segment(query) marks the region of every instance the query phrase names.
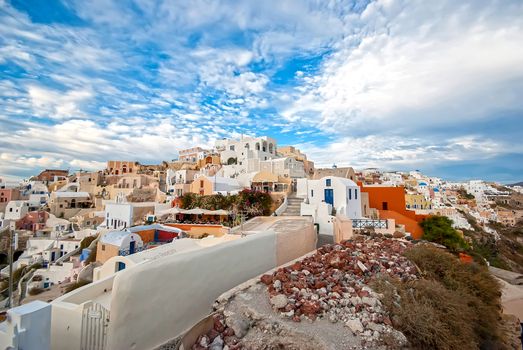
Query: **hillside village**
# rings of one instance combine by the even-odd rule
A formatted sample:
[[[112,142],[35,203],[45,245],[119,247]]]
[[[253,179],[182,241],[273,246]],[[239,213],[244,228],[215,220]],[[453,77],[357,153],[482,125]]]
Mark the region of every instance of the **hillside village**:
[[[364,169],[336,166],[321,168],[294,146],[279,147],[273,137],[244,137],[218,140],[211,150],[196,146],[179,151],[178,160],[147,165],[131,160],[108,160],[106,168],[96,171],[48,169],[19,183],[0,181],[0,251],[3,322],[0,327],[0,347],[52,349],[114,349],[193,348],[228,349],[251,348],[340,348],[336,335],[324,339],[311,324],[342,337],[346,348],[402,348],[426,344],[400,326],[401,316],[385,298],[390,291],[374,280],[387,274],[402,286],[419,283],[433,271],[417,259],[421,253],[457,266],[482,266],[485,278],[499,281],[505,310],[511,304],[519,318],[523,317],[520,286],[523,282],[523,185],[510,186],[478,180],[454,182],[413,171],[386,171],[376,168]],[[495,300],[480,300],[491,308]],[[478,335],[478,349],[486,338]],[[245,308],[250,310],[245,318],[239,317]],[[516,349],[518,342],[504,340]],[[308,341],[299,338],[311,331]],[[437,288],[451,288],[441,281]],[[517,318],[510,321],[519,326]]]

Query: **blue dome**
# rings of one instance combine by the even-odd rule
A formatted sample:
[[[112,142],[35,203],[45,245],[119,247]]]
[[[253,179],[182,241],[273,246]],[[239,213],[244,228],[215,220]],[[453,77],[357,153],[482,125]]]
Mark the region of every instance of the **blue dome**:
[[[424,182],[420,182],[419,185],[422,186],[427,186],[427,183]]]

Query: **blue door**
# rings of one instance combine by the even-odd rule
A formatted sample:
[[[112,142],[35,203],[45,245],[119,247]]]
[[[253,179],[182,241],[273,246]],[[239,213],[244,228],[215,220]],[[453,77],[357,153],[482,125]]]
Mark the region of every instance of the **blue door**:
[[[133,254],[135,251],[135,241],[131,241],[129,247],[129,254]]]
[[[333,189],[326,189],[324,190],[325,202],[330,204],[333,205]]]
[[[121,271],[121,270],[125,269],[126,265],[126,264],[122,262],[118,262],[117,269],[117,271]]]

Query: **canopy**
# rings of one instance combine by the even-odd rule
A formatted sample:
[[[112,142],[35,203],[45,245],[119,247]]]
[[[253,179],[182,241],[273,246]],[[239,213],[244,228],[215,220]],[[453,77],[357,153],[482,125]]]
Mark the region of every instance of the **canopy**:
[[[225,210],[205,210],[205,214],[210,215],[215,215],[224,216],[229,215],[229,212]]]
[[[205,210],[198,208],[193,208],[195,209],[185,210],[181,211],[181,213],[186,214],[200,215],[205,214]]]
[[[161,211],[159,214],[162,215],[177,214],[182,212],[182,210],[181,209],[177,207],[173,207],[166,210]]]

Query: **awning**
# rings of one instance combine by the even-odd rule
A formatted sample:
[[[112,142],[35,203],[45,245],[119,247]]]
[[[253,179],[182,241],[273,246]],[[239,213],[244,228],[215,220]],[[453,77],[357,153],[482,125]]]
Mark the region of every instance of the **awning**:
[[[161,211],[159,214],[160,216],[173,214],[177,214],[182,212],[182,210],[181,209],[177,207],[174,207],[169,209]]]
[[[205,210],[203,209],[197,208],[193,208],[195,209],[185,210],[184,210],[180,212],[184,214],[195,215],[200,215],[205,214]]]
[[[225,210],[205,210],[205,214],[208,215],[212,215],[225,216],[229,215],[229,212]]]

